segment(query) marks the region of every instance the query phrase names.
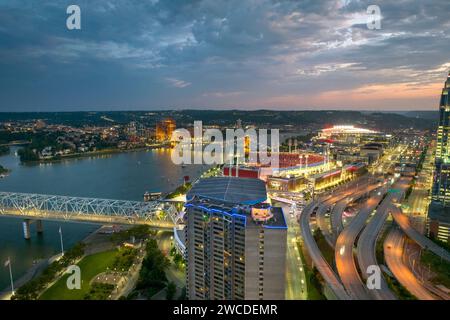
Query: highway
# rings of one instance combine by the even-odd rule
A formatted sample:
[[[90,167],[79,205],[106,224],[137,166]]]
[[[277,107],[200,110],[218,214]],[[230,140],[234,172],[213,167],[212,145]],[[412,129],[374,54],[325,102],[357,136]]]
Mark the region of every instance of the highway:
[[[332,238],[333,244],[335,244],[339,234],[344,228],[342,217],[344,211],[347,206],[351,203],[350,199],[346,198],[337,203],[333,208],[332,213],[331,211],[330,217],[332,233]]]
[[[320,200],[316,200],[306,206],[302,212],[299,219],[302,237],[303,237],[304,243],[314,264],[330,288],[339,300],[349,300],[350,296],[348,295],[338,277],[331,267],[324,258],[314,239],[310,226],[310,219],[313,212],[321,202]],[[327,200],[333,200],[332,196]]]
[[[335,255],[336,266],[342,282],[345,288],[349,293],[353,299],[362,300],[369,300],[371,297],[367,291],[365,283],[363,283],[359,275],[353,253],[353,248],[358,235],[364,227],[368,218],[380,202],[387,190],[387,186],[384,186],[375,190],[373,195],[367,200],[364,206],[352,220],[348,226],[340,233],[336,242]]]
[[[396,207],[403,198],[410,183],[410,178],[402,177],[392,188],[389,183],[384,185],[376,184],[369,185],[371,177],[367,176],[348,184],[328,195],[316,200],[305,207],[299,219],[300,226],[305,245],[313,261],[314,265],[321,274],[327,285],[334,293],[337,298],[345,300],[349,299],[366,300],[372,299],[387,300],[393,300],[397,297],[391,292],[383,277],[380,290],[369,290],[365,283],[365,273],[369,265],[378,265],[376,257],[376,242],[391,211],[397,219],[403,218],[394,212],[401,211]],[[329,245],[334,248],[337,273],[331,267],[320,251],[311,231],[311,216],[315,214],[317,224]],[[362,205],[358,213],[345,228],[343,224],[343,213],[348,206],[357,199],[363,197],[368,192],[370,196]],[[429,249],[441,256],[447,255],[450,260],[449,254],[430,241],[425,241],[423,236],[418,233],[414,235],[406,217],[402,224],[406,234],[411,233],[424,247]],[[391,160],[397,156],[393,154],[385,164],[384,160],[377,171],[381,173],[386,172],[383,169],[386,164],[392,165]],[[370,215],[377,209],[373,216]]]
[[[403,256],[403,261],[412,272],[414,275],[427,290],[431,293],[443,300],[450,300],[450,294],[445,291],[442,287],[439,287],[430,281],[434,274],[430,267],[425,266],[427,265],[422,264],[420,260],[421,250],[420,246],[415,243],[406,237],[405,238],[405,242],[403,248],[404,255]],[[405,234],[402,232],[403,236]]]
[[[380,185],[377,184],[367,185],[367,187],[363,190],[357,192],[350,197],[345,198],[338,202],[333,208],[330,214],[331,234],[333,245],[332,247],[334,248],[338,236],[344,228],[342,217],[343,213],[348,205],[353,202],[354,202],[365,195],[372,191]]]
[[[390,200],[388,197],[387,200],[383,201],[378,209],[359,237],[357,244],[357,261],[364,280],[367,280],[366,272],[369,266],[378,265],[376,257],[376,242],[389,213],[388,206],[390,204]],[[368,290],[371,297],[378,300],[396,300],[396,296],[391,292],[383,276],[380,278],[381,285],[380,289]]]
[[[418,215],[425,220],[427,214],[428,204],[428,198],[432,185],[433,176],[434,160],[433,152],[435,149],[435,140],[428,149],[425,159],[423,163],[423,168],[419,173],[414,187],[411,194],[408,199],[407,203],[409,207],[407,211],[405,209],[405,213],[413,214],[417,216]]]
[[[388,193],[377,209],[375,214],[368,223],[358,239],[357,246],[357,258],[360,270],[365,281],[367,279],[365,272],[369,266],[378,265],[376,257],[376,243],[380,233],[382,230],[389,213],[393,209],[397,209],[393,204],[393,202],[399,202],[403,197],[405,192],[409,185],[411,178],[401,178],[391,189],[397,191]],[[394,294],[389,290],[388,286],[383,277],[381,279],[381,288],[378,290],[370,290],[369,293],[374,299],[381,300],[395,300],[396,298]]]
[[[343,228],[342,221],[342,214],[348,204],[355,201],[378,186],[376,184],[368,185],[370,177],[366,177],[348,186],[351,187],[350,192],[346,192],[344,197],[337,202],[331,203],[327,206],[320,206],[316,212],[316,218],[317,224],[329,246],[334,249],[337,236]],[[329,208],[331,208],[328,220],[327,217],[327,213]],[[338,230],[340,225],[342,227]]]
[[[392,229],[385,240],[384,245],[384,254],[387,265],[396,278],[412,295],[421,300],[436,300],[436,298],[426,289],[405,264],[403,261],[403,250],[405,238],[403,232],[397,229]]]
[[[437,255],[443,259],[450,262],[450,253],[446,250],[435,243],[412,227],[407,216],[402,213],[400,209],[392,211],[392,215],[395,221],[406,235],[420,246],[425,249],[429,250]]]
[[[319,216],[329,208],[332,205],[355,193],[358,188],[364,185],[366,186],[369,179],[369,177],[364,177],[348,184],[338,190],[335,190],[332,195],[328,195],[313,201],[304,208],[299,218],[299,221],[301,232],[305,245],[314,264],[324,279],[329,288],[330,288],[338,299],[343,300],[348,300],[353,298],[345,289],[339,277],[325,259],[316,243],[311,230],[310,221],[313,213],[319,211]],[[381,199],[381,194],[377,202],[378,203]]]
[[[323,234],[325,239],[330,247],[334,248],[334,244],[330,231],[330,227],[327,220],[326,215],[326,214],[332,206],[334,210],[334,204],[325,205],[327,204],[325,203],[321,205],[320,204],[316,212],[316,219],[317,225],[320,229],[321,233]]]

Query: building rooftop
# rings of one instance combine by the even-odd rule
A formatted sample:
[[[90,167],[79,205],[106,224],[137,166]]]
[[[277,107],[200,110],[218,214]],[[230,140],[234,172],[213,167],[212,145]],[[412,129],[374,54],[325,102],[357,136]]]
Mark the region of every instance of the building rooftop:
[[[329,178],[328,177],[340,174],[342,172],[342,168],[335,168],[337,169],[332,169],[327,171],[315,174],[309,177],[312,179],[327,178]]]
[[[231,215],[245,216],[246,220],[246,227],[253,227],[262,225],[264,228],[273,229],[287,229],[287,226],[282,209],[278,207],[274,207],[266,203],[265,204],[247,205],[240,205],[235,203],[208,198],[195,195],[186,205],[186,207],[197,207],[203,210],[220,212],[224,214]],[[258,221],[252,217],[252,208],[269,208],[271,215],[270,219],[263,221]]]
[[[380,132],[378,132],[373,130],[362,128],[356,127],[352,125],[335,125],[335,126],[328,128],[321,129],[322,133],[343,134],[375,134]]]
[[[192,200],[196,196],[223,201],[230,202],[234,204],[249,204],[247,205],[256,204],[265,201],[267,198],[266,186],[264,181],[258,179],[231,177],[213,177],[211,178],[200,179],[191,189],[187,194],[187,201]]]
[[[383,145],[379,143],[368,143],[361,147],[361,149],[368,149],[381,150],[383,149]]]

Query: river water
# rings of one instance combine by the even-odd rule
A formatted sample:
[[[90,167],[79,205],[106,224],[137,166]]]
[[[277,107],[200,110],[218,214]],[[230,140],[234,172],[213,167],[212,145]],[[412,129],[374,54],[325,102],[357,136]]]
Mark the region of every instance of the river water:
[[[172,190],[181,184],[185,175],[195,179],[205,170],[207,166],[191,165],[184,168],[172,163],[169,149],[157,149],[108,155],[97,157],[73,159],[55,163],[30,165],[21,165],[16,154],[17,148],[11,148],[10,155],[0,156],[0,164],[12,171],[9,176],[0,180],[0,191],[33,193],[113,199],[134,200],[142,200],[144,191],[157,191],[166,192]],[[23,275],[32,265],[34,260],[50,257],[60,251],[60,240],[58,230],[61,225],[63,231],[64,247],[68,248],[95,230],[99,226],[83,223],[44,221],[44,231],[42,235],[37,235],[32,224],[31,232],[32,236],[30,240],[24,240],[20,219],[0,216],[0,291],[9,285],[9,271],[4,266],[4,262],[11,256],[14,278],[16,279]]]

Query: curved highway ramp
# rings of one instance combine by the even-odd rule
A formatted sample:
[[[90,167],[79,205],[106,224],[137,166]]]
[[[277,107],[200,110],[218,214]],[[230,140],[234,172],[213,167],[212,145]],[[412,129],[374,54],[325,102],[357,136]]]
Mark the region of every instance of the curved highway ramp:
[[[315,201],[305,207],[299,219],[301,231],[304,242],[314,264],[324,279],[327,284],[339,300],[350,300],[350,296],[348,295],[338,277],[323,256],[312,234],[310,226],[310,219],[313,212],[321,203],[317,201]]]
[[[356,243],[355,242],[362,229],[364,228],[367,220],[373,211],[379,204],[386,191],[386,187],[382,187],[381,190],[367,200],[364,206],[352,220],[348,226],[340,233],[336,242],[335,255],[336,265],[340,278],[346,289],[350,294],[353,299],[362,300],[369,300],[371,297],[365,284],[360,277],[354,257],[353,250]]]
[[[390,211],[391,211],[397,208],[392,204],[402,200],[411,180],[410,178],[402,178],[396,182],[378,207],[374,216],[370,220],[361,234],[358,240],[357,247],[357,256],[359,267],[363,276],[364,280],[367,280],[367,275],[365,271],[371,266],[379,266],[376,256],[376,246],[377,240],[382,230]],[[371,297],[378,300],[394,300],[398,298],[391,292],[383,276],[380,278],[380,288],[369,290]]]
[[[392,229],[386,238],[384,244],[384,253],[386,262],[389,268],[397,280],[414,296],[421,300],[437,300],[420,282],[406,265],[403,261],[403,250],[405,238],[403,232],[397,229]]]
[[[409,221],[409,218],[400,211],[402,210],[395,210],[391,212],[395,221],[400,227],[405,234],[423,248],[429,250],[450,263],[450,253],[446,250],[435,243],[425,236],[420,233],[415,229],[412,226]]]

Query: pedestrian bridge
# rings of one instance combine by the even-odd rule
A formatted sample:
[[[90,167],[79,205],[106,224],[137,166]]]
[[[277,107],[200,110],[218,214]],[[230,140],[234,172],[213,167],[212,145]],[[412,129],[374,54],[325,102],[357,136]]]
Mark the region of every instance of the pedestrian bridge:
[[[27,221],[42,220],[62,220],[85,221],[96,223],[131,224],[145,224],[161,228],[173,228],[176,223],[178,213],[174,204],[160,201],[154,201],[146,202],[90,198],[22,193],[0,192],[0,215],[22,217]]]

